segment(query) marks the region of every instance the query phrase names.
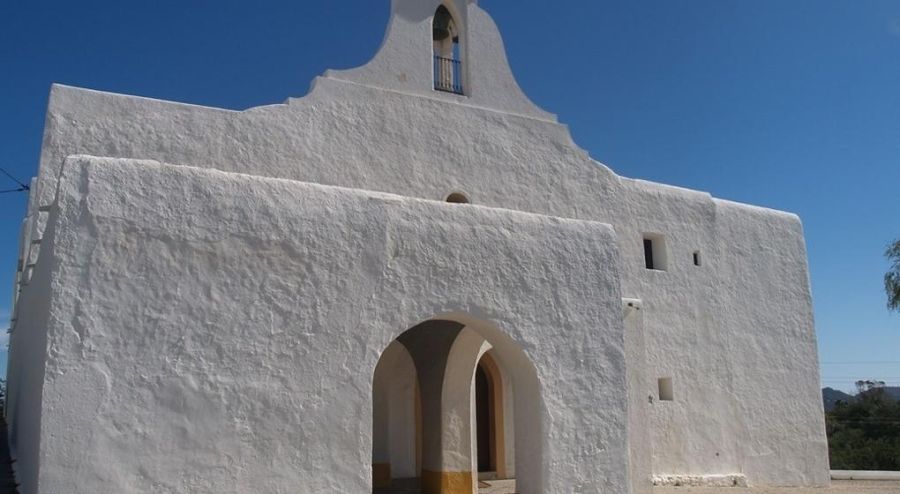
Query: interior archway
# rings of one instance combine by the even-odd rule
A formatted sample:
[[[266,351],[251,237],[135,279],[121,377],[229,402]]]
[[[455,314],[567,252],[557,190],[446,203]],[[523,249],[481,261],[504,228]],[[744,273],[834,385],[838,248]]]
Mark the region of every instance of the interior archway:
[[[494,432],[492,417],[495,413],[493,401],[491,395],[491,386],[490,379],[480,363],[476,369],[475,384],[476,422],[477,466],[480,478],[483,473],[495,471],[496,462],[492,451],[495,447],[493,436]]]
[[[506,406],[504,408],[504,389],[502,373],[489,351],[483,355],[476,369],[474,392],[476,407],[477,467],[480,479],[508,479],[506,464],[507,439],[505,433]]]

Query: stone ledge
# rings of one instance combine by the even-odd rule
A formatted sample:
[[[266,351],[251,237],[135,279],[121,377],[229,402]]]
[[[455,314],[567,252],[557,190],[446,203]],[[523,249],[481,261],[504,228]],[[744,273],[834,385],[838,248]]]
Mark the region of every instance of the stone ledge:
[[[724,475],[658,475],[652,477],[652,485],[657,486],[677,487],[681,486],[702,487],[748,487],[746,477],[742,474],[726,474]]]
[[[856,480],[879,481],[900,481],[900,471],[859,471],[831,470],[831,476],[833,480]]]

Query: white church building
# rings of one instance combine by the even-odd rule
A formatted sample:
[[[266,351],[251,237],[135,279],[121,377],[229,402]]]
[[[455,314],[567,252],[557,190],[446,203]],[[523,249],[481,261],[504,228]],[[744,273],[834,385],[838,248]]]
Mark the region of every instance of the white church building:
[[[827,486],[829,470],[805,243],[801,222],[792,214],[716,199],[708,194],[619,176],[575,145],[566,127],[523,95],[510,70],[498,29],[476,0],[395,0],[384,44],[371,62],[357,69],[325,72],[306,95],[278,105],[231,111],[60,86],[52,87],[40,162],[22,229],[11,330],[7,412],[12,453],[22,494],[319,493],[642,494],[656,484],[791,486]]]

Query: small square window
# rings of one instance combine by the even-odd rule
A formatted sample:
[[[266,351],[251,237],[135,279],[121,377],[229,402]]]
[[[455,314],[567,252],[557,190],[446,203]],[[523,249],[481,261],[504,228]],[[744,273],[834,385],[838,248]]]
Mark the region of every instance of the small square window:
[[[661,378],[658,381],[659,401],[674,401],[673,378]]]
[[[645,265],[646,269],[652,270],[667,271],[667,256],[665,239],[662,235],[656,234],[644,234],[643,241]]]

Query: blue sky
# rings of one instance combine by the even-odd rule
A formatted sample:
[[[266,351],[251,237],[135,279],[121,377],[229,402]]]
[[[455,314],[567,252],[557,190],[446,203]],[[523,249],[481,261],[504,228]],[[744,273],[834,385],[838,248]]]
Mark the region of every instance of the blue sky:
[[[715,196],[795,212],[803,218],[808,242],[824,384],[849,390],[857,378],[878,378],[900,386],[900,316],[887,313],[882,285],[885,245],[900,234],[900,4],[894,0],[697,0],[580,1],[481,0],[501,27],[516,77],[528,95],[571,127],[574,139],[594,157],[621,174],[708,191]],[[388,16],[389,0],[349,0],[323,2],[218,0],[133,2],[49,1],[0,3],[0,165],[23,179],[36,173],[47,95],[52,82],[238,110],[306,93],[312,78],[329,68],[347,68],[367,62],[381,41]],[[22,194],[0,194],[0,320],[6,321],[16,255],[17,234],[25,200]]]

